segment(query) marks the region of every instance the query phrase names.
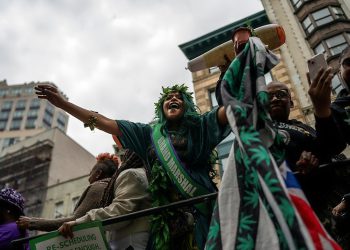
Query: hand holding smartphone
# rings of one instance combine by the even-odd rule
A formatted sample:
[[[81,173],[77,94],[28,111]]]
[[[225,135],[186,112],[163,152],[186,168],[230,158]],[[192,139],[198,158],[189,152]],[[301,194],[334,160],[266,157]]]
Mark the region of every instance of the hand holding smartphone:
[[[332,68],[328,67],[327,63],[323,54],[318,54],[308,60],[309,75],[309,79],[310,87],[308,93],[313,104],[315,116],[322,118],[330,117],[331,113],[330,107],[331,101],[331,86],[333,75]]]
[[[318,73],[321,69],[326,70],[328,67],[326,60],[323,54],[318,54],[314,56],[307,61],[308,65],[309,72],[310,84],[314,81]]]

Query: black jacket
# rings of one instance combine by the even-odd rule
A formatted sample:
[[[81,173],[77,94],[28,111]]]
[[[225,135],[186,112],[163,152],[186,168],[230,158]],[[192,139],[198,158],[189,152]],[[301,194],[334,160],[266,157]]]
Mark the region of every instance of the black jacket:
[[[319,159],[320,163],[326,163],[330,162],[332,157],[342,152],[346,145],[338,128],[336,123],[332,117],[326,118],[316,118],[316,125],[315,123],[316,130],[309,126],[297,120],[289,120],[286,122],[274,122],[274,126],[284,135],[286,146],[286,160],[290,168],[295,171],[296,162],[299,160],[301,154],[304,150],[312,153]]]
[[[336,99],[331,105],[332,114],[337,124],[347,143],[348,144],[350,144],[350,97],[349,92],[345,89],[343,89],[338,95]]]

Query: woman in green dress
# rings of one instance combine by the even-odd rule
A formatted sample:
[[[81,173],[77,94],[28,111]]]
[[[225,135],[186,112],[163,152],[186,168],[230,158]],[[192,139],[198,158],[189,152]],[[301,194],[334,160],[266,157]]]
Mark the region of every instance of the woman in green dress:
[[[46,99],[56,106],[66,111],[80,120],[91,129],[97,128],[113,135],[117,136],[123,147],[132,150],[143,158],[151,169],[151,175],[150,190],[154,206],[164,205],[175,201],[217,191],[216,186],[212,180],[214,172],[211,163],[214,148],[230,133],[224,107],[216,107],[211,111],[202,115],[198,113],[193,102],[192,94],[188,92],[188,88],[184,85],[175,85],[171,87],[164,88],[155,110],[156,119],[150,124],[137,123],[124,120],[113,120],[95,112],[84,109],[63,99],[55,86],[45,84],[36,87],[36,92],[39,98]],[[190,208],[186,208],[179,211],[166,211],[161,214],[153,216],[151,221],[152,249],[170,249],[182,243],[181,249],[203,249],[207,235],[212,211],[212,204],[201,204]],[[191,233],[194,226],[194,234]]]

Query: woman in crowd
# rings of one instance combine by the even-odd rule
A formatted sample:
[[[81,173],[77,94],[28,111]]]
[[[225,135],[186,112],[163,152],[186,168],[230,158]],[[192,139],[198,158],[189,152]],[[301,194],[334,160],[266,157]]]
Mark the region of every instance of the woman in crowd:
[[[24,215],[23,208],[24,210],[24,200],[21,194],[13,189],[9,188],[5,188],[0,191],[0,250],[23,249],[30,249],[27,245],[21,247],[19,246],[11,246],[11,241],[17,239],[22,238],[26,236],[26,231],[17,227],[16,222],[20,215]]]
[[[46,99],[56,106],[66,111],[80,120],[88,127],[92,129],[96,127],[119,138],[124,148],[130,149],[139,155],[151,169],[151,176],[150,189],[153,206],[165,205],[171,202],[196,196],[216,191],[216,187],[212,180],[213,172],[211,162],[212,158],[212,151],[220,141],[224,139],[229,133],[225,111],[223,107],[218,107],[203,115],[199,114],[194,105],[192,96],[184,85],[180,85],[164,88],[160,98],[156,105],[156,119],[152,125],[120,120],[115,121],[95,112],[84,109],[63,99],[55,87],[51,85],[38,85],[36,89],[38,97]],[[199,248],[203,248],[207,235],[212,209],[212,204],[203,204],[175,213],[165,211],[163,214],[153,216],[151,222],[151,246],[158,249],[165,249],[178,246],[178,242],[182,244],[182,249],[194,249],[196,244]],[[195,236],[193,236],[192,227],[194,227]],[[196,221],[193,225],[192,215]]]
[[[80,198],[75,207],[72,215],[68,217],[55,219],[51,219],[28,217],[22,216],[18,219],[17,224],[20,228],[24,229],[46,231],[51,231],[56,230],[65,222],[74,220],[84,215],[92,209],[99,207],[101,197],[110,179],[113,175],[117,169],[119,164],[119,160],[117,156],[112,154],[107,153],[103,153],[96,156],[97,162],[91,171],[88,180],[90,184],[85,190],[82,194]]]
[[[147,167],[139,156],[127,149],[125,153],[122,157],[122,164],[111,179],[103,195],[99,208],[88,211],[85,215],[69,222],[65,222],[59,229],[60,233],[67,237],[73,237],[72,227],[75,225],[96,220],[102,220],[149,208],[151,205],[149,194],[147,191],[148,185],[149,172]],[[136,219],[117,223],[107,227],[106,229],[111,232],[109,245],[112,250],[122,250],[127,249],[142,250],[146,248],[149,237],[149,217],[141,217]]]

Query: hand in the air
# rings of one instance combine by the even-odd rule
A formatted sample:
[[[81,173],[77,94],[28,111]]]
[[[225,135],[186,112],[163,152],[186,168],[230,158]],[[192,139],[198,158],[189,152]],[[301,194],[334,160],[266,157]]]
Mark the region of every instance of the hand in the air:
[[[47,84],[41,84],[39,85],[38,85],[34,88],[38,97],[38,98],[47,100],[51,103],[57,107],[61,108],[65,101],[66,101],[59,92],[57,88],[51,85]]]

